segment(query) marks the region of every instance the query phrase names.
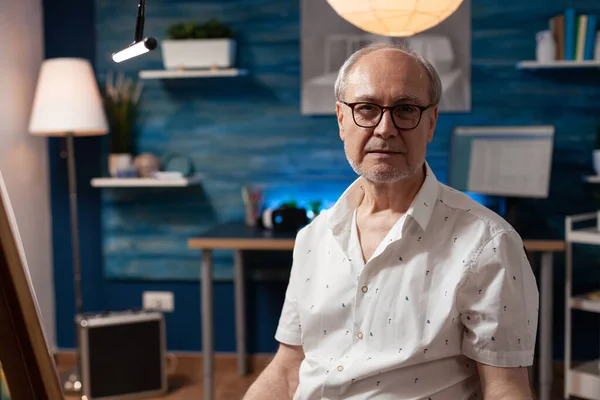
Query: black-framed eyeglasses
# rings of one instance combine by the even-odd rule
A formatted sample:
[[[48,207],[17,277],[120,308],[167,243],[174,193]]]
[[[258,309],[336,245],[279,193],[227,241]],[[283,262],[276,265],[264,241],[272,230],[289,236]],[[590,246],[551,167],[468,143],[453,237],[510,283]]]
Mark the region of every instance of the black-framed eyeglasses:
[[[382,119],[385,110],[389,110],[395,127],[402,130],[411,130],[416,128],[419,124],[421,120],[423,112],[432,106],[420,106],[412,104],[400,104],[393,106],[382,106],[374,103],[366,102],[356,102],[350,103],[343,101],[339,101],[351,108],[354,121],[357,126],[365,128],[373,128],[379,125]]]

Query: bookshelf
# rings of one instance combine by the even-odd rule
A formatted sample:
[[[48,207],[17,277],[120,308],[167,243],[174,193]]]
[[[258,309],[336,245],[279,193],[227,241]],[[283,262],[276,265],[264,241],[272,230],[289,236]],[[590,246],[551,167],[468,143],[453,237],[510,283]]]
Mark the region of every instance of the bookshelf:
[[[564,399],[574,396],[587,399],[600,399],[600,360],[596,359],[579,365],[571,363],[571,348],[574,341],[574,333],[571,326],[573,310],[581,310],[594,313],[600,313],[600,291],[583,294],[573,295],[572,290],[573,268],[573,244],[600,245],[600,231],[598,227],[598,213],[590,213],[568,216],[565,220],[566,267],[565,288],[565,303],[566,307],[565,322],[565,376]],[[592,227],[575,228],[575,224],[589,223],[596,222]]]
[[[538,55],[537,59],[556,59],[552,61],[542,62],[525,60],[517,63],[517,69],[528,70],[545,70],[600,69],[600,43],[600,34],[597,30],[598,26],[598,16],[581,12],[573,7],[566,7],[563,12],[548,18],[548,28],[536,34],[537,47],[536,51]]]

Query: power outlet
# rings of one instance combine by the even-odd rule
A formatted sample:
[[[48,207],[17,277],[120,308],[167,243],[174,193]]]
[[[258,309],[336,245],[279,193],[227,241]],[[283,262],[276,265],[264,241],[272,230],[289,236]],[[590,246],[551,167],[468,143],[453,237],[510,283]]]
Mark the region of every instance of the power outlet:
[[[167,312],[174,312],[174,296],[172,292],[145,291],[147,292],[143,292],[143,306],[144,310],[153,310]]]

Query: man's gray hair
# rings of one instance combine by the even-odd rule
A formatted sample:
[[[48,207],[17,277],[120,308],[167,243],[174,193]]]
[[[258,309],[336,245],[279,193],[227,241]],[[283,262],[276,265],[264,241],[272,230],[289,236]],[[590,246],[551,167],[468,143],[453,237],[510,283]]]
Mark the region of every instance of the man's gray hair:
[[[347,82],[348,76],[356,63],[364,56],[380,50],[392,49],[400,51],[406,54],[422,66],[428,76],[430,84],[429,93],[431,100],[430,105],[438,105],[442,94],[442,84],[439,75],[431,63],[423,57],[409,48],[405,44],[397,42],[389,42],[383,41],[371,44],[360,49],[353,53],[345,62],[340,69],[334,86],[336,100],[340,101],[343,100],[343,95],[347,87]]]

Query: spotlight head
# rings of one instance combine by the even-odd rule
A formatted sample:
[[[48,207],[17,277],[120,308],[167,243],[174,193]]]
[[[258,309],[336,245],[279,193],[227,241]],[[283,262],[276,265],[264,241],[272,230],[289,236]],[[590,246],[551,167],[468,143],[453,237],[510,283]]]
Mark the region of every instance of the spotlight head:
[[[157,47],[157,41],[152,37],[148,37],[138,42],[134,42],[130,45],[124,49],[118,52],[113,53],[112,58],[114,62],[118,63],[146,53],[153,50]]]

